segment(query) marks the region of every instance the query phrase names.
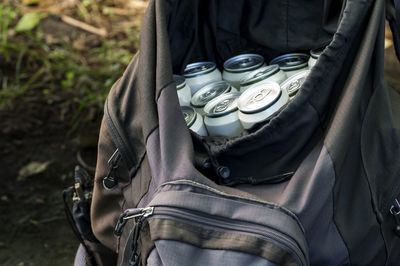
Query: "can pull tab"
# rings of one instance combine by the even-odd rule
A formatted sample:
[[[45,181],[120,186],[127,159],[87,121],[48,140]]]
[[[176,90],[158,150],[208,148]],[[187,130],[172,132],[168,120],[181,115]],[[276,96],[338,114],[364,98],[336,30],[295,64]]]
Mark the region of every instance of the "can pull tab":
[[[396,224],[394,230],[395,234],[400,237],[400,204],[398,200],[399,199],[395,199],[395,200],[394,204],[390,207],[390,213],[394,216]]]
[[[117,148],[114,153],[113,153],[108,161],[109,169],[108,173],[105,178],[104,176],[103,183],[103,187],[107,190],[111,190],[117,186],[118,182],[117,171],[121,157],[122,157]]]

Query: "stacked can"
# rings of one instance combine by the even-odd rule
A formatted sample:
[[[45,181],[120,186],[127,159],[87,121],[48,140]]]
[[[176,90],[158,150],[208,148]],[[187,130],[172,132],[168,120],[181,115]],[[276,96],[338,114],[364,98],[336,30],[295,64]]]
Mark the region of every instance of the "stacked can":
[[[178,97],[179,102],[181,106],[190,106],[191,96],[191,91],[189,86],[187,85],[184,77],[179,75],[173,75],[174,80],[176,84],[177,91]]]
[[[197,62],[187,65],[184,71],[183,75],[186,79],[186,82],[189,86],[191,90],[191,95],[193,95],[200,89],[207,84],[212,82],[222,80],[221,72],[216,68],[216,64],[213,62]]]
[[[242,93],[238,100],[238,107],[239,111],[238,116],[242,124],[245,129],[249,129],[258,123],[265,121],[269,119],[283,107],[287,103],[289,99],[286,90],[282,90],[279,84],[275,82],[265,82],[252,86]]]
[[[233,137],[238,136],[243,132],[243,128],[239,120],[237,111],[238,109],[237,105],[237,101],[241,93],[239,92],[232,92],[221,95],[207,103],[204,109],[205,113],[205,117],[204,122],[208,131],[211,136],[222,135],[220,136]]]
[[[195,111],[192,107],[186,106],[182,106],[181,109],[186,123],[189,129],[193,131],[201,136],[208,136],[207,131],[204,124],[202,116],[196,112]]]
[[[289,96],[289,100],[292,100],[298,92],[304,82],[306,78],[310,72],[309,70],[304,70],[290,77],[281,84],[282,90],[288,91],[287,92]]]
[[[271,81],[279,83],[279,84],[283,82],[287,77],[285,73],[281,70],[280,71],[279,65],[275,64],[273,65],[266,66],[258,69],[249,73],[245,77],[240,80],[240,91],[244,91],[251,86],[262,82]]]
[[[270,65],[274,64],[278,64],[281,70],[282,70],[286,73],[287,77],[289,77],[301,71],[306,70],[308,69],[308,65],[309,55],[301,53],[292,53],[290,54],[285,54],[277,57],[272,60],[271,59]]]
[[[322,53],[324,51],[325,47],[320,48],[316,49],[310,51],[310,57],[308,63],[309,68],[311,69],[316,63],[319,57]]]
[[[236,91],[237,90],[230,85],[230,84],[223,80],[219,81],[218,81],[210,83],[206,85],[196,92],[193,96],[191,100],[191,106],[195,108],[196,112],[197,112],[202,115],[205,115],[203,108],[208,102],[222,94]]]
[[[264,59],[261,55],[255,54],[243,54],[241,55],[235,56],[231,58],[224,62],[224,69],[222,75],[223,79],[230,83],[234,87],[238,89],[240,86],[240,80],[249,73],[265,65]]]

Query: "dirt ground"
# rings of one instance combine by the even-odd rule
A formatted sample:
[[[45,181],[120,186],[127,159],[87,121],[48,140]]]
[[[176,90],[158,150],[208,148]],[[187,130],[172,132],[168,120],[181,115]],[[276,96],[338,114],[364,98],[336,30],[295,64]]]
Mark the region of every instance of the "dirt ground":
[[[87,121],[73,132],[65,119],[62,109],[58,103],[49,104],[42,98],[31,95],[29,103],[15,104],[12,109],[4,110],[0,112],[0,219],[0,265],[8,266],[47,265],[72,265],[78,242],[69,227],[65,218],[62,199],[62,191],[73,183],[73,167],[78,164],[77,155],[79,150],[88,165],[94,165],[96,158],[96,142],[102,113],[97,113],[92,121]],[[393,47],[386,50],[386,73],[389,84],[400,91],[400,64],[396,61]],[[32,162],[48,163],[46,168],[39,173],[26,176],[19,174],[21,169],[25,167]]]
[[[65,218],[62,199],[62,191],[73,183],[73,167],[78,164],[77,157],[77,152],[82,151],[88,164],[94,165],[96,155],[94,147],[98,132],[99,121],[89,121],[70,136],[66,135],[69,129],[65,122],[60,121],[60,109],[56,106],[50,106],[38,98],[38,101],[27,105],[17,106],[11,110],[0,113],[0,167],[1,171],[0,202],[0,265],[16,265],[20,266],[33,265],[72,265],[74,256],[78,243]],[[32,162],[49,162],[48,167],[43,172],[25,177],[18,175],[20,169]],[[82,139],[92,139],[93,145],[82,144]],[[99,119],[102,114],[98,114]]]

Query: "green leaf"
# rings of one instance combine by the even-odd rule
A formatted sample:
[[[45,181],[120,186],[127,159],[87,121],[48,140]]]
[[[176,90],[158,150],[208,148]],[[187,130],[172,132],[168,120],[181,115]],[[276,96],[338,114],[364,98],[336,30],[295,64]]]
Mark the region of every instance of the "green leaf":
[[[37,12],[33,12],[31,13],[27,13],[23,15],[23,16],[18,22],[15,29],[16,32],[20,32],[29,31],[36,27],[40,21],[40,14]]]

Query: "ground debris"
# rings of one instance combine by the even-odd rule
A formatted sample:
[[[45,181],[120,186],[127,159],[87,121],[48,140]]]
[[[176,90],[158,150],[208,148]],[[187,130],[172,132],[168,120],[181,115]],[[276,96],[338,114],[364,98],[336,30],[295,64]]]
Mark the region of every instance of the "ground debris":
[[[41,162],[33,161],[28,164],[20,169],[18,174],[17,181],[17,182],[21,182],[26,180],[27,177],[33,176],[41,173],[45,171],[52,162],[52,161]]]

